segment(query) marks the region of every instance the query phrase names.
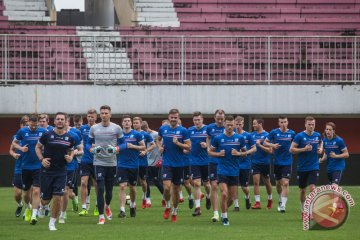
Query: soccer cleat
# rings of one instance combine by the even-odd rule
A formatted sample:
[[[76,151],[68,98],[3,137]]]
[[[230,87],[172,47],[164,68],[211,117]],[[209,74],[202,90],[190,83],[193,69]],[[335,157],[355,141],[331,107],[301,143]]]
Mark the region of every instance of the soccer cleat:
[[[169,219],[170,214],[170,210],[172,209],[168,208],[165,208],[164,215],[163,214],[164,218],[165,219]]]
[[[229,226],[230,224],[228,218],[222,218],[222,222],[223,226]]]
[[[199,206],[198,208],[195,208],[195,210],[192,214],[192,216],[197,217],[195,216],[200,216],[201,215],[201,211]]]
[[[72,199],[72,211],[77,212],[78,210],[78,202],[74,199],[76,198]]]
[[[38,217],[40,218],[44,218],[45,216],[45,209],[42,207],[40,207],[38,213]]]
[[[177,215],[172,215],[171,220],[173,223],[177,222]]]
[[[32,215],[30,222],[31,225],[35,225],[37,223],[37,219],[35,215],[35,217],[33,216]]]
[[[120,211],[120,213],[118,215],[119,218],[125,218],[126,217],[126,213],[124,211]]]
[[[189,207],[191,210],[194,206],[194,199],[189,199]]]
[[[206,208],[208,211],[211,207],[211,202],[210,198],[207,198],[206,196]]]
[[[64,219],[67,219],[67,212],[64,212]]]
[[[240,208],[238,207],[234,207],[234,211],[237,212],[241,211],[240,210]]]
[[[45,209],[45,216],[50,216],[50,209]]]
[[[105,218],[104,217],[100,217],[98,223],[96,224],[100,225],[104,225],[105,221]]]
[[[99,216],[99,212],[97,206],[96,206],[93,213],[94,216]]]
[[[15,212],[15,216],[18,217],[21,215],[22,210],[23,206],[18,206]]]
[[[250,209],[251,207],[250,199],[245,199],[245,205],[246,209]]]
[[[267,209],[271,209],[272,207],[272,200],[270,199],[268,200]]]
[[[150,203],[146,203],[146,208],[151,208],[152,204]]]
[[[218,213],[214,213],[213,217],[211,218],[212,222],[218,222],[219,220],[219,214]]]
[[[280,208],[282,204],[279,200],[278,206],[277,209],[280,213]]]
[[[286,206],[281,206],[278,208],[279,212],[284,213],[286,212],[285,207]]]
[[[49,225],[49,230],[52,231],[56,231],[57,230],[55,226],[56,225]]]
[[[25,210],[25,216],[24,220],[28,222],[32,219],[31,218],[32,210],[28,208]]]
[[[260,202],[255,202],[255,204],[250,208],[255,209],[261,209],[261,205]]]
[[[106,217],[108,220],[112,220],[112,213],[110,207],[106,207],[105,209],[105,213]]]
[[[136,217],[136,208],[130,208],[130,217]]]
[[[183,203],[184,202],[184,198],[180,198],[179,201],[179,203]]]
[[[166,202],[163,198],[162,203],[162,207],[166,207]]]
[[[145,209],[147,206],[146,199],[143,199],[142,202],[142,209]]]
[[[80,211],[78,215],[80,216],[84,216],[88,215],[88,211],[86,209],[82,209],[82,211]]]
[[[65,219],[62,217],[60,217],[58,222],[61,224],[65,224]]]

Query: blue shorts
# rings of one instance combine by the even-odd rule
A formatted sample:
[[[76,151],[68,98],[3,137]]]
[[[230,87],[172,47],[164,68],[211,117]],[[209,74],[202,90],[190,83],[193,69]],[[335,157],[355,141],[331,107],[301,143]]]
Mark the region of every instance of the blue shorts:
[[[145,166],[139,166],[138,174],[140,179],[142,180],[146,180],[147,174],[147,168],[149,167]]]
[[[33,186],[36,187],[40,187],[40,169],[31,170],[27,170],[23,169],[22,172],[22,176],[23,190],[26,191],[30,189],[32,185]]]
[[[339,184],[341,180],[342,175],[342,171],[335,171],[333,172],[328,172],[327,175],[329,180],[329,184],[335,184],[339,185]]]
[[[283,178],[291,179],[291,165],[274,165],[274,176],[277,181],[282,179]]]
[[[94,165],[95,178],[97,182],[111,182],[115,183],[115,181],[117,174],[117,167],[115,166],[104,166]]]
[[[237,176],[227,176],[219,174],[218,177],[218,184],[223,183],[227,184],[229,186],[238,186],[239,181],[239,177]]]
[[[190,179],[191,174],[191,170],[190,166],[185,166],[183,167],[184,171],[184,180],[186,180],[186,181]]]
[[[66,186],[67,186],[72,189],[74,189],[74,185],[76,181],[76,170],[71,170],[67,171],[67,181]]]
[[[93,176],[91,177],[95,178],[95,173],[93,164],[91,164],[81,163],[80,166],[80,174],[81,178],[83,176]]]
[[[12,186],[13,186],[19,189],[23,189],[22,178],[22,174],[20,173],[16,174],[15,173],[13,177]]]
[[[162,169],[162,177],[163,181],[170,180],[175,185],[180,185],[183,183],[184,179],[184,171],[183,167],[177,167],[163,166]]]
[[[264,164],[252,164],[252,175],[260,174],[262,176],[266,177],[270,177],[270,165]]]
[[[208,169],[210,170],[208,170],[210,181],[217,181],[218,178],[217,169],[218,164],[213,162],[210,162],[208,166],[209,167]]]
[[[318,170],[314,170],[312,171],[297,172],[297,174],[298,184],[299,188],[303,189],[312,184],[316,185],[319,174]]]
[[[41,184],[40,188],[41,196],[40,194],[41,199],[46,200],[51,200],[53,195],[62,196],[64,195],[65,187],[66,187],[67,177],[66,175],[48,175],[42,174],[41,177]]]
[[[117,183],[119,184],[123,183],[127,183],[132,186],[136,186],[137,182],[138,174],[138,168],[129,168],[119,167],[117,170]]]
[[[240,169],[239,174],[239,183],[241,187],[248,187],[249,184],[250,172],[252,170],[248,169]]]
[[[208,182],[209,180],[209,169],[208,165],[201,165],[203,166],[196,165],[192,165],[191,168],[191,175],[193,180],[198,179],[200,179],[200,177],[203,182]]]

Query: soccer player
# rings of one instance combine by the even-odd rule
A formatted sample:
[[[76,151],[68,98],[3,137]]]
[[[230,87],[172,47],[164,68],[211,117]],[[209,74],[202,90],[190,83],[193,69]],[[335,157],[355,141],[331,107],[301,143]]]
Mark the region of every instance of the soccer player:
[[[73,117],[74,128],[75,128],[79,130],[80,130],[80,129],[83,124],[83,117],[81,115],[77,114],[76,113]]]
[[[239,177],[239,157],[241,156],[246,157],[246,148],[244,138],[240,135],[235,133],[234,130],[235,124],[233,116],[227,116],[225,119],[225,132],[217,136],[212,140],[210,149],[209,150],[209,155],[218,158],[218,179],[221,195],[221,208],[222,212],[221,217],[223,226],[227,226],[230,225],[227,214],[227,210],[231,205],[236,197]]]
[[[163,161],[162,165],[163,169],[162,177],[163,175],[164,197],[166,202],[166,206],[164,214],[164,219],[168,219],[170,214],[170,194],[171,192],[173,205],[171,222],[177,222],[177,215],[179,199],[179,193],[181,185],[183,181],[183,169],[184,149],[189,150],[191,149],[191,143],[186,128],[178,125],[178,121],[180,117],[179,109],[170,109],[168,117],[170,125],[164,125],[160,127],[159,131],[159,135],[157,140],[157,144],[159,152],[163,154]]]
[[[48,130],[49,131],[54,129],[54,127],[50,125],[49,124],[49,116],[46,114],[40,114],[39,117],[39,126]]]
[[[148,132],[144,131],[141,129],[142,125],[142,118],[138,117],[134,117],[133,120],[133,125],[134,129],[142,134],[145,144],[146,149],[144,151],[140,151],[139,162],[139,173],[140,183],[142,187],[143,194],[142,195],[142,209],[144,209],[148,207],[151,207],[151,203],[149,206],[147,203],[147,196],[146,198],[147,190],[147,173],[148,165],[147,152],[152,151],[155,147],[155,143],[152,137]]]
[[[122,119],[123,135],[124,142],[126,143],[127,147],[117,158],[117,181],[119,185],[120,190],[119,194],[120,210],[118,217],[123,218],[126,216],[125,210],[126,198],[126,191],[128,183],[130,187],[130,216],[135,218],[136,214],[136,208],[135,204],[136,196],[136,188],[137,180],[139,172],[139,156],[140,152],[145,150],[145,144],[143,135],[139,132],[134,130],[131,128],[132,124],[131,117],[128,115],[124,115]]]
[[[295,131],[288,129],[288,120],[286,116],[279,116],[278,120],[279,128],[273,129],[269,134],[265,140],[264,145],[272,148],[274,156],[274,174],[276,182],[276,189],[279,196],[279,200],[278,209],[279,212],[285,213],[286,209],[286,205],[288,197],[289,187],[289,181],[291,176],[292,164],[292,155],[289,150],[292,142],[295,136]]]
[[[105,223],[104,210],[105,209],[106,216],[108,220],[112,220],[112,213],[110,207],[114,182],[116,178],[117,162],[116,154],[119,153],[121,147],[117,146],[123,142],[123,132],[120,126],[110,121],[111,117],[111,107],[107,105],[100,106],[100,114],[101,122],[92,126],[90,129],[88,141],[86,145],[87,149],[94,154],[94,161],[95,175],[98,189],[97,194],[97,200],[99,215],[99,220],[98,224],[102,225]],[[104,200],[104,191],[106,191],[105,198],[105,203]]]
[[[209,209],[211,208],[210,195],[211,188],[210,186],[208,168],[209,157],[208,157],[206,140],[207,138],[207,133],[206,129],[207,127],[203,122],[203,117],[201,112],[193,112],[193,120],[194,126],[190,127],[188,130],[192,148],[190,157],[191,159],[191,174],[193,182],[194,188],[195,209],[192,215],[195,216],[200,216],[201,214],[200,204],[201,198],[201,183],[202,181],[206,192],[206,208]]]
[[[209,160],[209,175],[211,187],[211,195],[210,193],[211,204],[213,208],[214,214],[211,219],[214,223],[215,222],[219,221],[218,204],[218,190],[217,165],[218,159],[215,157],[210,157]],[[221,134],[224,133],[224,126],[225,114],[224,110],[218,108],[215,112],[214,116],[215,122],[208,125],[207,128],[207,146],[208,150],[209,150],[211,143],[211,142],[216,136]]]
[[[151,179],[160,192],[162,196],[162,206],[165,207],[166,205],[163,195],[163,191],[164,191],[162,183],[160,180],[160,175],[162,162],[160,153],[159,152],[158,148],[155,143],[155,147],[151,150],[149,150],[150,148],[150,144],[148,143],[146,147],[147,147],[147,158],[148,164],[147,179],[146,177],[147,183],[147,190],[146,194],[147,208],[151,207],[150,190],[150,185],[149,180]],[[150,135],[154,140],[155,142],[158,137],[158,132],[149,128],[147,121],[142,121],[142,127],[141,125],[142,130],[150,134]]]
[[[300,196],[301,208],[302,214],[304,209],[304,204],[306,197],[306,189],[308,185],[310,192],[314,190],[318,177],[319,167],[319,163],[318,154],[322,154],[322,142],[320,133],[315,131],[315,119],[311,116],[307,116],[305,119],[305,131],[296,134],[290,148],[290,153],[298,155],[297,162],[297,173],[298,185],[300,189]]]
[[[270,155],[272,152],[272,147],[267,147],[263,145],[264,141],[269,134],[264,129],[264,120],[260,118],[253,119],[253,127],[254,131],[251,134],[253,138],[256,143],[256,148],[257,148],[256,152],[252,154],[252,169],[253,181],[254,187],[255,203],[252,207],[252,209],[261,209],[260,198],[260,176],[264,184],[265,184],[268,197],[267,209],[272,209],[272,188],[270,180]]]
[[[250,155],[256,151],[256,146],[251,134],[243,130],[244,124],[244,118],[241,116],[236,116],[235,121],[236,133],[241,135],[244,138],[246,150],[246,156],[244,157],[240,157],[239,162],[239,183],[243,192],[244,192],[245,196],[245,205],[246,209],[250,209],[251,205],[250,200],[250,190],[248,185],[249,183],[250,174],[251,170],[251,162]],[[238,197],[234,201],[234,208],[235,212],[240,210],[238,201]]]
[[[20,151],[15,149],[14,145],[12,143],[9,150],[9,154],[15,159],[14,174],[12,183],[14,190],[14,198],[18,205],[14,215],[18,218],[21,214],[23,206],[22,199],[22,190],[23,186],[22,181],[22,174],[21,176],[22,170],[22,156]],[[20,123],[20,128],[22,128],[28,125],[29,118],[26,114],[21,118]],[[27,199],[31,198],[28,195]],[[13,139],[14,140],[16,136],[16,134]],[[28,191],[28,194],[30,194],[30,191]]]
[[[88,215],[88,211],[90,203],[90,187],[89,178],[91,178],[96,192],[97,192],[97,187],[95,179],[95,172],[93,163],[94,159],[94,155],[90,152],[88,148],[84,147],[84,153],[81,158],[80,168],[81,186],[80,184],[81,203],[82,209],[79,213],[79,216],[83,216]],[[96,124],[97,116],[97,111],[94,109],[89,109],[87,112],[87,124],[81,126],[80,129],[81,135],[82,133],[83,144],[86,144],[88,141],[90,129],[92,126]],[[94,217],[99,215],[97,203],[94,209]]]
[[[57,230],[55,226],[56,219],[59,215],[61,207],[61,198],[64,194],[64,190],[66,185],[66,174],[67,176],[66,164],[72,161],[74,153],[74,147],[80,151],[80,147],[75,145],[75,141],[72,135],[67,132],[66,123],[68,117],[67,113],[59,112],[55,114],[54,124],[56,128],[43,134],[36,145],[36,154],[42,165],[41,170],[41,187],[42,205],[48,205],[53,197],[53,200],[50,221],[49,222],[49,230],[53,231]]]
[[[41,164],[35,152],[35,147],[39,138],[44,134],[47,130],[38,126],[38,117],[36,114],[32,114],[29,119],[29,126],[24,127],[20,129],[17,133],[15,138],[12,143],[14,147],[22,152],[22,175],[23,189],[25,193],[25,197],[24,201],[26,205],[25,217],[25,221],[30,221],[31,225],[35,225],[37,221],[37,216],[38,210],[40,203],[40,172]],[[28,198],[31,194],[32,210],[32,214],[31,211],[30,198]],[[31,191],[30,195],[27,191]],[[22,142],[20,147],[19,142]]]

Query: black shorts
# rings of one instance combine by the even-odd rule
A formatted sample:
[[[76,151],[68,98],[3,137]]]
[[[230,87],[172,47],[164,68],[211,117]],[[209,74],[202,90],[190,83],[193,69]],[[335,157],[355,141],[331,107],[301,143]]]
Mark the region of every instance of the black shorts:
[[[13,186],[19,189],[23,189],[22,178],[22,174],[20,173],[16,173],[18,174],[14,174],[13,178],[12,185]]]
[[[200,177],[203,182],[208,182],[209,180],[209,169],[208,165],[201,165],[203,166],[196,165],[192,165],[191,168],[191,175],[193,180],[198,179],[200,179]]]
[[[218,177],[218,184],[223,183],[227,184],[229,186],[238,186],[239,181],[239,177],[237,176],[227,176],[219,174]]]
[[[291,165],[274,165],[274,174],[275,180],[279,181],[280,180],[283,178],[291,179]]]
[[[56,176],[52,175],[46,175],[42,174],[41,177],[41,184],[40,189],[41,193],[40,197],[44,200],[51,200],[53,195],[62,196],[64,195],[65,187],[66,187],[67,177],[66,175],[60,175]]]
[[[162,169],[162,177],[163,181],[170,180],[175,185],[179,185],[183,183],[184,179],[184,171],[183,167],[177,167],[163,166]]]
[[[191,170],[190,166],[185,166],[183,167],[184,171],[184,180],[186,180],[186,181],[190,179],[191,174]]]
[[[32,185],[33,186],[36,187],[40,187],[40,169],[32,170],[24,170],[23,168],[21,176],[22,175],[23,190],[26,191],[30,189]]]
[[[239,174],[239,183],[241,187],[248,187],[249,184],[250,172],[252,170],[248,169],[240,169]]]
[[[314,170],[312,171],[297,172],[297,174],[298,184],[299,188],[303,189],[312,184],[316,185],[319,174],[318,170]]]
[[[335,184],[339,185],[339,184],[341,180],[342,175],[342,171],[335,171],[333,172],[328,172],[327,174],[329,182],[329,184]]]
[[[147,174],[147,170],[148,166],[139,166],[138,174],[140,179],[142,180],[146,180]]]
[[[119,167],[117,170],[117,183],[119,184],[123,183],[127,183],[132,186],[136,186],[137,182],[138,174],[138,168],[129,168]]]
[[[252,164],[252,175],[260,174],[262,176],[266,177],[270,177],[270,165],[264,164]]]
[[[213,162],[210,162],[208,166],[209,166],[209,177],[210,181],[217,181],[218,178],[217,169],[218,164]]]
[[[114,184],[117,174],[117,167],[115,166],[104,166],[94,165],[95,178],[97,182],[103,182],[101,181],[110,182],[112,181]]]
[[[67,173],[67,177],[66,186],[67,186],[72,189],[74,189],[74,186],[76,182],[76,170],[68,170]]]
[[[81,178],[83,176],[93,176],[91,177],[95,178],[95,173],[93,164],[91,164],[81,163],[80,166],[80,174]]]

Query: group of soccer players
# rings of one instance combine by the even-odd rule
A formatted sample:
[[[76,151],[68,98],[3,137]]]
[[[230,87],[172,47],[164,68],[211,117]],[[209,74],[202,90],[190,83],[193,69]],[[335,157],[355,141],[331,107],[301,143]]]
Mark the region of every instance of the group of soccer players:
[[[239,212],[238,189],[239,184],[245,194],[245,209],[261,209],[260,191],[259,187],[261,178],[265,185],[268,197],[267,208],[271,210],[273,202],[270,177],[271,155],[273,155],[273,169],[279,201],[278,211],[285,213],[293,158],[293,154],[297,155],[297,173],[302,209],[305,201],[307,186],[312,191],[315,187],[318,176],[320,162],[326,161],[329,181],[332,184],[339,184],[349,153],[343,140],[335,134],[335,124],[331,122],[326,124],[324,138],[315,129],[315,119],[309,116],[305,118],[305,130],[297,134],[288,128],[288,119],[284,116],[279,117],[279,128],[274,129],[269,133],[264,130],[264,119],[254,118],[252,124],[254,131],[250,133],[243,130],[244,118],[240,116],[226,116],[223,109],[215,110],[214,123],[205,126],[201,112],[194,112],[193,117],[194,126],[187,129],[181,125],[179,109],[170,109],[167,119],[157,132],[149,128],[148,124],[139,117],[131,118],[128,114],[122,117],[121,127],[111,121],[111,106],[100,106],[100,123],[96,123],[97,111],[91,108],[87,113],[87,124],[82,125],[81,116],[74,117],[74,127],[70,127],[70,120],[67,114],[62,112],[55,114],[54,128],[48,126],[48,115],[32,115],[21,119],[19,131],[15,135],[10,148],[10,154],[16,159],[15,172],[13,181],[15,198],[18,204],[16,214],[18,218],[21,214],[23,203],[21,198],[22,190],[25,209],[24,219],[35,225],[38,217],[43,217],[50,209],[49,204],[52,199],[49,229],[56,230],[55,223],[59,216],[59,223],[65,223],[68,198],[73,199],[73,210],[77,211],[77,172],[80,172],[81,182],[80,186],[81,204],[79,216],[88,215],[89,179],[93,180],[97,202],[94,215],[99,216],[98,224],[105,224],[105,218],[112,220],[111,202],[114,184],[119,186],[119,218],[126,218],[126,193],[128,185],[130,189],[130,217],[136,217],[136,186],[139,179],[142,189],[142,208],[151,207],[149,177],[153,180],[163,197],[162,204],[165,209],[162,217],[177,222],[178,204],[183,201],[182,184],[189,195],[189,208],[194,208],[193,217],[201,215],[200,202],[205,197],[207,209],[213,208],[212,222],[220,221],[218,206],[218,189],[220,189],[221,222],[225,226],[229,225],[228,209],[234,202],[234,210]],[[255,203],[251,206],[249,183],[251,174],[253,179]],[[201,192],[201,183],[204,187],[205,194]],[[334,211],[340,206],[333,205]]]

